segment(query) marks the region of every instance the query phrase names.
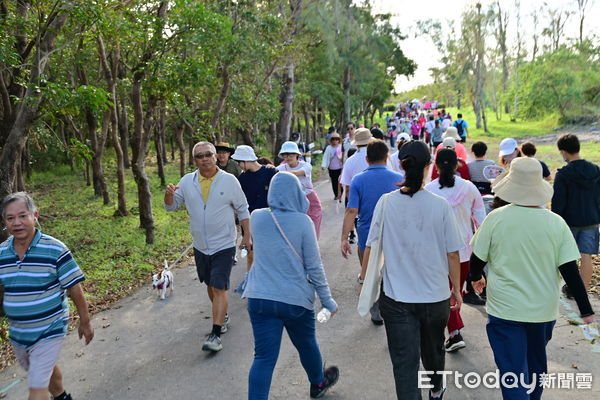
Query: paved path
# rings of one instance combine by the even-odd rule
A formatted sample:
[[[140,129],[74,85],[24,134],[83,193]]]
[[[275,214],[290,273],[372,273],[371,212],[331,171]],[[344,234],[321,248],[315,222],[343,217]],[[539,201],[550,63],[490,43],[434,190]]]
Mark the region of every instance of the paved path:
[[[224,350],[213,356],[201,351],[201,344],[211,329],[209,304],[204,288],[197,280],[194,267],[186,264],[175,271],[176,293],[165,301],[158,301],[155,294],[148,286],[118,303],[110,310],[96,315],[92,320],[97,332],[94,340],[87,348],[72,334],[68,337],[61,358],[66,388],[78,399],[146,399],[150,400],[169,398],[186,400],[207,399],[229,400],[247,398],[247,376],[253,357],[253,340],[244,300],[232,293],[230,302],[231,328],[223,338]],[[340,306],[340,312],[330,321],[318,326],[318,337],[326,362],[337,364],[342,372],[339,382],[329,393],[327,398],[353,400],[393,400],[395,396],[391,365],[388,355],[384,328],[373,326],[369,320],[361,320],[355,310],[359,288],[355,280],[359,262],[342,260],[338,247],[344,208],[337,208],[333,200],[328,182],[320,182],[317,189],[325,208],[320,244],[326,270],[333,294]],[[548,348],[550,372],[590,372],[600,381],[600,350],[585,342],[579,328],[568,324],[566,318],[561,316],[554,331],[554,337]],[[446,356],[446,369],[464,373],[476,371],[482,374],[496,369],[485,333],[485,308],[465,305],[462,314],[466,324],[463,334],[468,346],[460,352]],[[308,399],[308,382],[289,339],[285,336],[272,384],[271,399]],[[12,367],[0,373],[0,391],[9,386],[6,399],[26,399],[25,373],[17,367]],[[451,382],[445,399],[501,399],[499,391],[487,389],[459,389]],[[564,400],[600,397],[600,382],[595,382],[592,391],[546,390],[544,399]],[[232,284],[237,285],[241,281],[245,267],[243,261],[232,272]],[[600,302],[595,301],[595,309],[600,311]],[[566,315],[571,311],[564,308],[562,312]]]

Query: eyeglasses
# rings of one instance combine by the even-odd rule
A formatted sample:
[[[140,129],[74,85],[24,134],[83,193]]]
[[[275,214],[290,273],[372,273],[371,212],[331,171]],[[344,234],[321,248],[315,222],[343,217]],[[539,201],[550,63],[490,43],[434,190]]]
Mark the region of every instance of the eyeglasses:
[[[199,153],[194,155],[194,158],[200,160],[205,158],[209,158],[215,154],[211,152],[207,152],[205,153]]]

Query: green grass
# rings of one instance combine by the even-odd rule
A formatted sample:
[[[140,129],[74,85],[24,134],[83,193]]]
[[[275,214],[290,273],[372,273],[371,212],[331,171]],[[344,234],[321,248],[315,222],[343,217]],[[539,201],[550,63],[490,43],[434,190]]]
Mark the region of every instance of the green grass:
[[[28,189],[38,204],[42,231],[63,241],[72,251],[75,258],[88,277],[84,284],[88,298],[94,307],[103,308],[104,304],[126,295],[133,289],[150,280],[152,271],[158,271],[164,258],[172,262],[191,241],[187,215],[183,209],[167,215],[162,205],[164,191],[152,164],[146,169],[150,180],[155,231],[155,244],[146,245],[144,231],[139,228],[139,216],[137,212],[137,190],[131,172],[127,171],[126,185],[127,205],[130,215],[123,217],[114,217],[116,197],[116,172],[113,164],[107,164],[105,168],[112,203],[104,206],[101,199],[94,197],[92,187],[85,186],[84,180],[80,172],[72,172],[67,166],[43,173],[34,173],[28,184]],[[167,182],[176,183],[179,179],[177,163],[171,163],[166,168]]]

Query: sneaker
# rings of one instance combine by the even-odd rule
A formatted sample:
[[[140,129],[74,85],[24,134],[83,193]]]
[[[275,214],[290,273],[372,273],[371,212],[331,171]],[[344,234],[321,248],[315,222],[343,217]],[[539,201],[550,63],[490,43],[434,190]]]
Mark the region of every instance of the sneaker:
[[[566,284],[562,286],[562,292],[564,296],[568,299],[573,299],[573,296],[570,290]]]
[[[202,348],[203,351],[209,351],[216,352],[221,351],[223,347],[221,342],[221,338],[211,333],[206,340],[203,345]]]
[[[486,301],[484,300],[474,292],[466,292],[463,296],[463,303],[465,303],[475,305],[485,305]]]
[[[230,319],[228,314],[225,315],[224,323],[221,327],[221,334],[223,334],[227,332],[229,327]]]
[[[434,397],[433,398],[431,388],[429,391],[429,400],[442,400],[446,389],[444,388],[441,393],[438,397]]]
[[[310,385],[310,398],[321,398],[327,391],[331,387],[337,383],[339,376],[339,371],[338,367],[334,366],[329,366],[324,372],[325,378],[322,383],[317,385],[313,384]]]
[[[445,346],[445,351],[448,352],[453,352],[466,347],[466,345],[460,333],[459,333],[452,337],[451,337],[446,341]]]
[[[364,279],[361,279],[360,277],[360,273],[357,277],[357,282],[362,285],[364,283]]]

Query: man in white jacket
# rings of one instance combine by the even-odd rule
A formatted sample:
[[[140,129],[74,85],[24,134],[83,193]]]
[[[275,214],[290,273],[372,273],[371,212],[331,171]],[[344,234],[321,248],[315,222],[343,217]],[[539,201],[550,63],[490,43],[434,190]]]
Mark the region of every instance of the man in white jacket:
[[[236,212],[244,233],[241,245],[251,249],[248,204],[238,180],[232,175],[217,168],[216,148],[209,142],[199,142],[194,146],[192,154],[198,170],[185,175],[176,186],[168,184],[163,201],[166,211],[173,211],[185,204],[190,220],[190,229],[193,237],[194,253],[199,280],[206,283],[209,297],[212,303],[213,328],[211,333],[202,346],[202,350],[215,352],[222,349],[221,334],[227,332],[229,319],[227,312],[228,302],[227,291],[230,286],[229,278],[234,261],[236,236],[235,215]]]

